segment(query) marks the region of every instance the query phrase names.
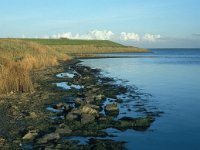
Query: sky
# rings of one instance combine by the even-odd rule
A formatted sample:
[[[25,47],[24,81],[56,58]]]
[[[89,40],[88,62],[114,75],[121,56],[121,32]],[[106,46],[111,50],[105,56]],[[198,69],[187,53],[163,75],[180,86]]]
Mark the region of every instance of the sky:
[[[93,39],[112,40],[127,45],[149,48],[200,48],[200,0],[101,0],[97,1],[93,0],[0,0],[0,37],[3,38],[11,37],[26,38],[59,38],[64,37],[74,39]]]

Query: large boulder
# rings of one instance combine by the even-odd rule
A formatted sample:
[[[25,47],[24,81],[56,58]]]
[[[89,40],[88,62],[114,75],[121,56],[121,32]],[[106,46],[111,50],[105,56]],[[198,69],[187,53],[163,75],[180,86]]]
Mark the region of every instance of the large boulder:
[[[25,140],[33,140],[38,134],[36,130],[32,130],[30,131],[23,136],[22,139]]]
[[[98,114],[98,112],[96,109],[95,110],[93,105],[85,105],[81,108],[80,109],[80,113],[82,114],[83,113],[87,114],[96,115]]]

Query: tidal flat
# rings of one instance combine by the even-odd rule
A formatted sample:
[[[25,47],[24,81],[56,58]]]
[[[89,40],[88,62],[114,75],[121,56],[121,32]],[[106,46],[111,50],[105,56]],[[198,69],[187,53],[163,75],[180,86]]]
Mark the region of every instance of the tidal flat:
[[[129,129],[141,132],[147,130],[155,119],[162,112],[149,112],[145,110],[145,106],[141,104],[140,109],[136,109],[144,114],[140,116],[127,117],[125,112],[136,111],[132,107],[123,105],[123,96],[131,97],[136,103],[141,94],[134,90],[134,87],[128,87],[122,84],[117,84],[116,78],[106,77],[101,74],[101,70],[97,69],[93,69],[87,66],[81,65],[79,60],[74,60],[70,62],[60,62],[60,65],[52,67],[47,67],[46,69],[38,70],[32,74],[34,81],[34,85],[35,91],[29,94],[18,94],[2,95],[0,99],[1,115],[1,145],[2,148],[31,149],[86,149],[125,149],[125,141],[117,141],[112,139],[113,136],[111,130],[118,130],[122,132]],[[138,108],[136,104],[134,108]]]

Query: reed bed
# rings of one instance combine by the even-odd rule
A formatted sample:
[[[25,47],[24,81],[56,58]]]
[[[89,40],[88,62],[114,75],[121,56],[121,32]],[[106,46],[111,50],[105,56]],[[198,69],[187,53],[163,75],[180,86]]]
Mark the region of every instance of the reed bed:
[[[59,60],[69,60],[72,58],[71,57],[63,53],[59,52],[48,46],[42,45],[32,42],[10,39],[1,39],[0,42],[0,93],[21,92],[30,92],[34,90],[33,87],[32,81],[29,73],[35,69],[40,69],[44,68],[48,66],[53,66],[58,65]]]

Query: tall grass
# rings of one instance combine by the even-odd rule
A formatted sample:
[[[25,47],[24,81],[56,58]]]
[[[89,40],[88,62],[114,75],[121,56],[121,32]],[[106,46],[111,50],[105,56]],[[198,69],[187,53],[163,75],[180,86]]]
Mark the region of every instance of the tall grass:
[[[71,57],[63,53],[57,51],[48,46],[41,45],[36,43],[19,40],[9,39],[1,39],[0,42],[0,93],[19,92],[29,92],[34,90],[33,87],[32,81],[30,76],[30,72],[35,69],[40,69],[49,66],[53,66],[57,65],[59,60],[67,60],[71,59]]]
[[[0,72],[0,92],[3,93],[14,92],[19,91],[24,92],[31,91],[33,90],[33,86],[31,81],[29,73],[30,73],[28,69],[22,65],[24,64],[20,62],[11,62],[11,61],[3,65],[1,63]],[[0,58],[0,59],[4,60],[1,58]]]

